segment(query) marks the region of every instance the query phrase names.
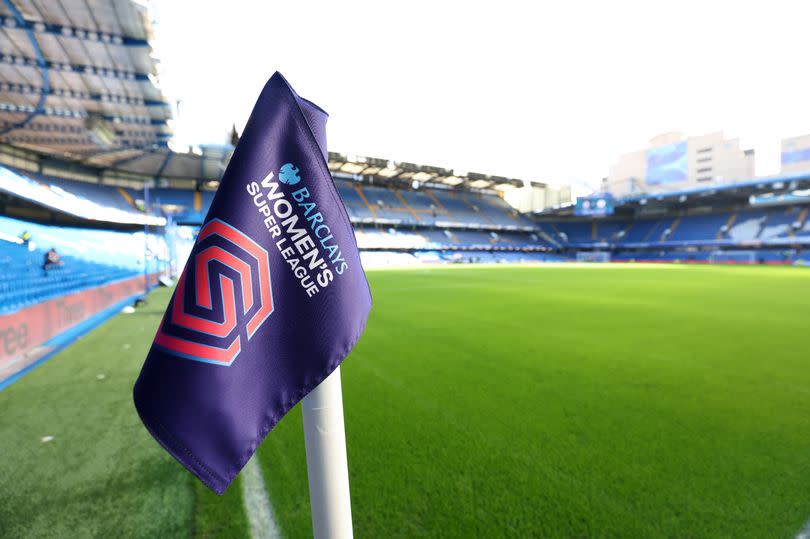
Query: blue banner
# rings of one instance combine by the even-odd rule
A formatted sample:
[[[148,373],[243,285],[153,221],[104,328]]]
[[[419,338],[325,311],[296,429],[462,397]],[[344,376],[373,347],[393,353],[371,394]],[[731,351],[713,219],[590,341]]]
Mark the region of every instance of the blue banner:
[[[781,164],[784,165],[802,162],[805,161],[810,161],[810,148],[802,149],[791,151],[781,153]]]
[[[646,183],[649,185],[657,185],[681,182],[687,179],[688,175],[687,141],[658,147],[647,150],[646,155]]]

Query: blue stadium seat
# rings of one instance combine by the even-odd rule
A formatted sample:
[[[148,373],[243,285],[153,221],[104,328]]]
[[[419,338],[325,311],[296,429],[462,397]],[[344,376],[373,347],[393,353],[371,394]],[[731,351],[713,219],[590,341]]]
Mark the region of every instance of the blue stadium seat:
[[[46,270],[42,267],[45,251],[38,249],[30,252],[25,246],[0,240],[0,266],[14,269],[0,275],[0,312],[8,312],[55,297],[90,287],[137,275],[137,271],[130,269],[91,262],[70,256],[62,256],[62,266]]]
[[[593,241],[600,242],[612,242],[616,240],[619,233],[626,228],[626,223],[618,221],[607,221],[596,219],[593,224],[594,226],[592,233]]]
[[[9,269],[0,273],[0,312],[12,311],[25,306],[82,289],[141,274],[143,270],[141,260],[144,250],[143,233],[132,233],[42,225],[0,216],[0,229],[8,240],[18,237],[25,230],[31,235],[30,244],[26,245],[0,239],[0,267]],[[54,246],[64,262],[62,266],[46,270],[42,268],[45,252]]]
[[[791,207],[786,209],[775,209],[768,213],[767,218],[763,224],[759,237],[761,239],[767,239],[779,237],[788,237],[793,231],[793,226],[799,219],[802,211],[797,207]]]
[[[655,219],[639,219],[634,221],[621,241],[623,243],[637,243],[653,241],[658,237],[665,227],[661,227],[663,220]],[[654,234],[658,231],[658,235]]]
[[[729,219],[730,213],[720,213],[707,215],[685,216],[680,219],[672,232],[666,239],[666,241],[681,241],[712,240],[716,239],[721,229]]]
[[[574,244],[581,243],[592,243],[594,240],[592,234],[592,221],[582,221],[580,222],[560,222],[555,224],[557,230],[561,233],[561,237],[568,243]]]
[[[400,190],[400,193],[409,205],[412,208],[416,210],[432,210],[436,209],[435,203],[433,201],[425,191],[417,190],[416,191],[410,190]]]

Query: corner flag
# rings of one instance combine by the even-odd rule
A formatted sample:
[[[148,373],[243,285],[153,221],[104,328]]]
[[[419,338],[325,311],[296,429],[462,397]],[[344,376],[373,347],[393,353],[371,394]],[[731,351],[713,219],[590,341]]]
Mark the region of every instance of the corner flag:
[[[272,428],[295,405],[335,371],[361,335],[372,303],[350,222],[328,170],[325,132],[326,112],[296,94],[283,77],[276,72],[263,89],[225,173],[134,388],[135,405],[146,428],[166,450],[215,492],[222,494]]]

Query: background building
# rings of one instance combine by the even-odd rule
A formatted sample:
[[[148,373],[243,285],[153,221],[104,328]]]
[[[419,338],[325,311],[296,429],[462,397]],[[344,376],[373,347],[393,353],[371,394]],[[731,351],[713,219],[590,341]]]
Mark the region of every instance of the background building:
[[[741,150],[738,139],[725,139],[722,132],[686,138],[680,133],[673,132],[659,135],[651,139],[649,148],[622,155],[611,169],[602,189],[617,196],[682,189],[699,185],[731,183],[754,177],[754,150]]]
[[[792,173],[806,172],[810,171],[810,135],[804,135],[800,136],[782,139],[781,150],[781,171],[783,174]]]

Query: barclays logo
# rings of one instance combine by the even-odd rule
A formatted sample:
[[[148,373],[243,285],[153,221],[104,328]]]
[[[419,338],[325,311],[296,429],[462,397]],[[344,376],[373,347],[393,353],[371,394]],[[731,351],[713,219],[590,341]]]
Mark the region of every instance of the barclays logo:
[[[290,163],[285,163],[281,168],[279,174],[279,178],[282,183],[289,185],[294,185],[300,182],[299,169]]]

